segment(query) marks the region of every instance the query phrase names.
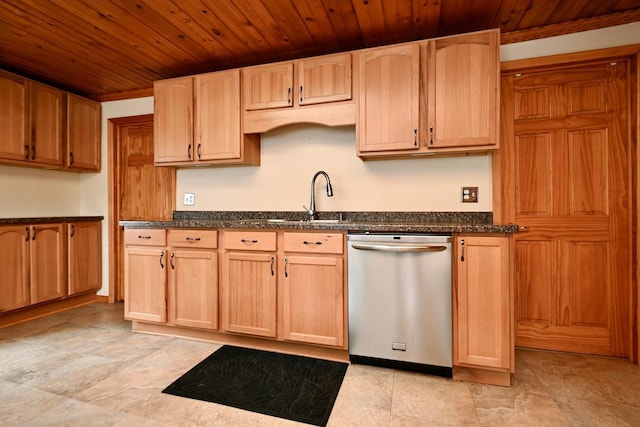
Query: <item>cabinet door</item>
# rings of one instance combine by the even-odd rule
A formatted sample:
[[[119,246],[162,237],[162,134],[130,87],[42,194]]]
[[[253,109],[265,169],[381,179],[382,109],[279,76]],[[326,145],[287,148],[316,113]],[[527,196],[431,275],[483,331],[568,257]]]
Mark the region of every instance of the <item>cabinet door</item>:
[[[27,79],[6,72],[0,71],[0,128],[2,131],[2,136],[0,139],[0,158],[14,160],[28,160],[30,152],[29,148],[28,83]]]
[[[457,288],[454,294],[457,300],[454,306],[454,365],[470,365],[478,367],[509,368],[511,361],[511,344],[509,266],[509,239],[505,237],[488,237],[461,235],[456,238]]]
[[[63,224],[44,224],[31,226],[30,262],[31,305],[42,302],[64,297],[67,291],[66,270],[66,265]]]
[[[4,226],[0,228],[0,259],[2,259],[2,268],[0,268],[0,313],[3,312],[28,306],[30,303],[29,280],[29,260],[30,226]]]
[[[240,73],[238,69],[228,71],[199,75],[195,77],[195,100],[196,116],[195,127],[197,131],[195,156],[196,160],[216,160],[239,159],[241,155],[240,89]]]
[[[94,222],[76,222],[68,224],[68,294],[71,295],[98,290],[101,286],[101,224],[98,220]]]
[[[428,91],[429,131],[427,147],[462,147],[485,146],[496,149],[498,142],[497,136],[499,115],[498,95],[499,63],[499,36],[497,30],[432,40],[429,44],[429,74]]]
[[[360,85],[359,96],[359,111],[357,127],[359,153],[393,150],[409,150],[418,149],[419,99],[419,62],[420,50],[418,44],[413,43],[394,47],[374,49],[358,53]]]
[[[268,337],[276,337],[276,297],[277,293],[276,282],[276,255],[267,253],[238,253],[232,252],[225,254],[224,279],[224,310],[225,330],[235,332]]]
[[[166,323],[166,273],[167,259],[165,247],[149,247],[125,247],[124,271],[124,284],[125,290],[124,313],[126,319],[160,323]]]
[[[100,171],[100,146],[100,131],[101,109],[100,103],[71,94],[67,94],[67,149],[66,168],[76,170]]]
[[[305,105],[350,100],[352,95],[352,82],[351,53],[331,55],[314,58],[297,62],[296,69],[296,73],[298,81],[298,101],[299,105]]]
[[[154,139],[154,158],[156,163],[189,162],[193,160],[194,149],[193,144],[194,139],[193,130],[193,78],[189,77],[179,78],[154,82],[154,124],[155,128]]]
[[[51,87],[39,84],[34,82],[30,82],[30,108],[31,130],[31,142],[29,158],[32,162],[49,165],[63,166],[63,134],[64,112],[64,92]]]
[[[285,266],[284,283],[283,318],[284,338],[288,340],[342,347],[344,343],[344,296],[343,261],[342,257],[324,256],[320,257],[304,256],[287,256],[284,262]]]
[[[218,329],[218,260],[216,251],[206,250],[193,250],[173,248],[169,256],[169,297],[168,301],[169,317],[169,322],[175,325],[208,329]]]
[[[273,64],[244,68],[243,75],[244,110],[255,110],[286,107],[293,106],[293,63],[282,63],[280,64]]]

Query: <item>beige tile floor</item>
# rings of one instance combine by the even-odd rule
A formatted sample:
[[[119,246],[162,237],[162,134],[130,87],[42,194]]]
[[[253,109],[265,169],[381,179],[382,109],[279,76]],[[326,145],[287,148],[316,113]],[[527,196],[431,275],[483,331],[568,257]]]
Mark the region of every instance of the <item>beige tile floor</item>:
[[[217,348],[216,344],[135,333],[130,332],[130,323],[123,320],[123,305],[93,304],[0,330],[0,426],[285,426],[297,423],[210,403],[161,394],[161,390]],[[518,350],[514,385],[509,388],[456,382],[438,377],[359,365],[349,367],[330,419],[329,426],[478,426],[640,426],[640,368],[625,360],[526,350]]]

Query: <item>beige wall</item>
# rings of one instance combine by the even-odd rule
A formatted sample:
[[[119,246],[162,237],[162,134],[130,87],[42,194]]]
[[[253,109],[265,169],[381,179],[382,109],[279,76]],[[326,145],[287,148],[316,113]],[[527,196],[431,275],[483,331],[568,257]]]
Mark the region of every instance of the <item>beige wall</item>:
[[[327,199],[319,185],[316,191],[318,208],[322,210],[491,210],[491,156],[482,156],[394,161],[362,162],[355,155],[355,134],[352,127],[334,129],[311,126],[290,126],[262,135],[262,166],[258,168],[188,169],[178,171],[177,209],[182,209],[183,192],[196,192],[196,210],[272,209],[295,210],[308,203],[310,178],[316,170],[323,169],[329,173],[335,188],[335,198]],[[98,174],[80,174],[0,166],[0,218],[81,215],[101,215],[108,218],[107,119],[153,113],[153,98],[143,98],[103,103],[102,134],[102,172]],[[640,43],[640,22],[626,25],[564,36],[501,46],[502,61],[630,44]],[[463,185],[478,185],[480,189],[480,204],[459,203],[459,187]],[[106,220],[103,226],[103,287],[99,294],[108,294],[108,225]]]

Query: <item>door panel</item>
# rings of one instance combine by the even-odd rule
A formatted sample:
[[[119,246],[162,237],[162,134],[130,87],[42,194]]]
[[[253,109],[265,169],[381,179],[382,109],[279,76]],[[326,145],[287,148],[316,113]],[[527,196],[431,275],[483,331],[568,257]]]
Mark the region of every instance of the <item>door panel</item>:
[[[632,253],[631,240],[631,151],[628,132],[629,102],[628,61],[597,61],[586,65],[557,67],[547,70],[524,70],[502,75],[502,149],[494,155],[494,171],[501,178],[494,218],[501,223],[517,223],[523,231],[515,235],[516,346],[618,356],[630,356],[630,318]]]

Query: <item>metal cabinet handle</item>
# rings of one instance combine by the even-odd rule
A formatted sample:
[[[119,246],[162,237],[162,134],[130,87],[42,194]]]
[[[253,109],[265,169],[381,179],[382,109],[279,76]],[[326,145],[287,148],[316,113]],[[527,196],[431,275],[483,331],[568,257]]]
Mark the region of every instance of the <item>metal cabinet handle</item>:
[[[284,271],[285,277],[288,277],[288,260],[289,259],[285,258],[284,263]]]
[[[189,144],[188,147],[188,159],[191,160],[192,160],[191,151],[192,144]]]
[[[74,224],[70,224],[70,237],[74,237],[75,231],[75,229]]]
[[[415,128],[414,131],[414,147],[417,147],[417,128]]]
[[[201,159],[201,144],[199,143],[196,150],[198,159]]]
[[[275,275],[274,266],[275,261],[275,257],[272,256],[270,261],[271,275],[273,276]]]
[[[192,242],[199,241],[202,239],[199,237],[194,238],[188,237],[186,237],[185,240],[188,241]]]
[[[69,165],[72,166],[73,166],[74,160],[73,152],[69,152]]]
[[[37,240],[36,239],[36,228],[34,225],[33,227],[31,239],[33,241]]]
[[[433,127],[430,127],[430,145],[434,145],[433,138]]]
[[[161,268],[164,269],[163,259],[164,255],[164,252],[161,252],[159,260]]]
[[[36,147],[34,142],[31,147],[32,151],[31,156],[31,160],[35,160],[36,156]]]
[[[258,243],[258,240],[256,239],[241,239],[240,241],[243,243]]]
[[[288,89],[288,93],[287,97],[288,97],[287,101],[288,105],[291,105],[292,101],[291,96],[292,89],[290,86]]]
[[[29,145],[24,144],[26,145],[24,146],[25,150],[25,159],[28,160],[29,160],[29,152],[30,154],[29,149],[30,149]]]
[[[321,245],[324,243],[320,241],[312,242],[304,240],[303,243],[303,244],[308,245]]]
[[[26,237],[25,241],[27,241],[27,243],[30,239],[30,227],[28,226],[25,227],[26,231]]]
[[[464,262],[465,258],[464,260],[465,241],[464,239],[461,239],[461,256],[460,261],[463,262]]]
[[[149,235],[145,236],[141,235],[138,235],[138,239],[151,239],[151,236]]]
[[[300,98],[300,103],[303,103],[303,86],[301,85],[299,90]]]
[[[400,252],[404,253],[415,252],[441,252],[446,250],[446,246],[422,246],[418,245],[412,246],[402,246],[380,245],[354,244],[350,245],[355,249],[362,250],[367,250],[389,252]]]
[[[175,270],[175,267],[173,263],[174,255],[173,251],[170,256],[170,265],[172,270]]]

